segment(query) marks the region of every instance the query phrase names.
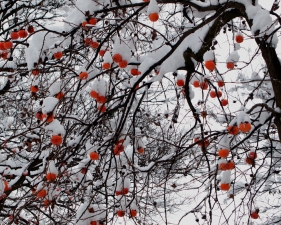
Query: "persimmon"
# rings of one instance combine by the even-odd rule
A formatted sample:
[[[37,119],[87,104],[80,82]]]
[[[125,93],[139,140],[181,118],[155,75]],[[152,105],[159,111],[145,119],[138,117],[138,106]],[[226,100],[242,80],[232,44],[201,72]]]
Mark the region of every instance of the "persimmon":
[[[0,42],[0,50],[6,50],[4,46],[4,42]]]
[[[150,2],[150,0],[141,0],[144,2]]]
[[[22,29],[23,30],[19,30],[18,33],[19,37],[22,38],[26,38],[28,36],[28,32],[26,30]]]
[[[253,165],[254,161],[255,160],[248,157],[246,157],[245,162],[250,165]]]
[[[258,219],[259,217],[258,213],[256,212],[252,212],[251,214],[251,218],[254,219]]]
[[[63,140],[61,135],[53,135],[51,138],[51,143],[56,146],[58,146],[62,144],[62,140]]]
[[[185,83],[184,80],[180,79],[181,80],[177,80],[176,84],[178,84],[176,85],[180,87],[184,86]]]
[[[95,18],[90,18],[89,20],[89,24],[94,25],[96,25],[97,21],[97,19]]]
[[[193,86],[196,88],[200,87],[200,82],[197,80],[196,79],[193,83]]]
[[[83,174],[86,174],[87,172],[87,168],[85,167],[83,167],[80,172]]]
[[[121,144],[116,145],[114,148],[114,152],[113,150],[114,154],[115,155],[120,155],[120,153],[124,151],[124,146]]]
[[[142,74],[140,73],[142,72],[138,71],[138,69],[134,68],[130,70],[130,73],[135,76]]]
[[[51,203],[51,201],[47,199],[45,199],[43,203],[45,206],[49,206]]]
[[[229,161],[228,164],[228,169],[231,170],[235,168],[235,163],[233,161]]]
[[[99,96],[99,95],[96,91],[92,90],[91,92],[90,90],[90,96],[93,98],[97,99]]]
[[[7,50],[12,48],[13,46],[13,42],[9,41],[5,42],[4,43],[4,48]]]
[[[123,60],[119,62],[119,67],[122,68],[126,68],[128,64],[127,60]]]
[[[236,35],[235,39],[237,43],[241,43],[245,40],[244,39],[242,34],[237,34],[239,35]]]
[[[55,55],[53,55],[55,59],[61,59],[63,55],[64,54],[60,51],[55,53],[53,54]]]
[[[79,74],[79,78],[82,80],[86,80],[88,77],[88,73],[86,72],[82,72]]]
[[[97,225],[97,221],[92,221],[91,220],[90,225]]]
[[[250,131],[251,129],[251,123],[247,122],[243,123],[242,122],[239,126],[239,128],[241,132],[246,133]]]
[[[203,141],[201,139],[199,142],[199,138],[195,137],[197,138],[194,138],[194,143],[196,143],[200,146],[203,146]]]
[[[4,181],[4,192],[8,191],[9,189],[10,191],[9,184],[7,181]]]
[[[56,96],[56,98],[60,100],[63,99],[64,95],[64,93],[63,92],[59,92]]]
[[[106,112],[106,106],[104,105],[102,105],[98,107],[98,111],[102,112],[102,113]]]
[[[218,155],[222,158],[226,158],[229,154],[229,149],[221,149],[218,151]]]
[[[99,47],[99,43],[95,41],[91,41],[90,44],[91,47],[95,49]]]
[[[89,23],[87,21],[83,21],[85,22],[82,22],[81,26],[83,27],[87,27],[85,26]]]
[[[42,121],[44,118],[43,117],[43,113],[39,111],[39,112],[36,113],[35,116],[38,120]]]
[[[151,13],[149,16],[150,21],[152,22],[156,22],[159,18],[159,14],[157,13]]]
[[[129,192],[129,188],[123,188],[122,193],[123,195],[127,195]]]
[[[47,191],[44,189],[40,190],[37,192],[37,197],[39,198],[43,198],[47,195]]]
[[[116,190],[115,195],[118,196],[122,195],[122,191],[120,191]]]
[[[236,135],[239,133],[239,129],[238,126],[234,125],[236,126],[228,126],[227,131],[228,129],[229,134]]]
[[[57,175],[53,173],[47,173],[46,176],[46,180],[49,181],[54,181],[56,179]]]
[[[89,155],[90,159],[94,160],[98,160],[99,158],[99,154],[96,152],[91,152]]]
[[[126,212],[122,210],[118,210],[117,213],[118,217],[124,217],[125,213]]]
[[[216,67],[216,65],[214,61],[213,60],[209,60],[205,62],[205,66],[208,70],[213,71]]]
[[[102,49],[99,51],[99,55],[103,57],[106,51]]]
[[[131,217],[136,217],[137,213],[137,211],[133,209],[131,209],[130,212]]]
[[[54,114],[53,113],[51,114],[43,114],[43,119],[46,118],[46,122],[49,123],[53,121],[54,119]]]
[[[221,87],[225,86],[225,84],[223,80],[220,80],[217,82],[219,87]]]
[[[223,171],[225,171],[229,169],[229,168],[227,163],[222,163],[219,165],[219,169]]]
[[[36,85],[30,87],[30,91],[33,93],[37,93],[39,91],[39,87]]]
[[[86,45],[90,45],[92,41],[91,38],[86,38],[84,42]]]
[[[222,97],[222,92],[221,91],[217,91],[217,96],[218,98]]]
[[[234,69],[234,63],[232,62],[227,62],[227,64],[226,65],[228,69]]]
[[[208,83],[209,82],[203,82],[200,84],[200,88],[204,90],[207,90],[209,86]]]
[[[31,24],[30,27],[29,25],[27,29],[28,33],[32,34],[30,33],[34,33],[34,28]]]
[[[107,70],[111,68],[111,67],[110,63],[103,63],[103,66],[102,64],[103,69],[106,69]]]
[[[220,185],[220,189],[223,191],[228,191],[230,188],[230,184],[226,183],[221,183]]]
[[[256,159],[257,158],[257,154],[255,152],[251,152],[248,154],[248,158],[252,159]]]
[[[16,40],[20,37],[19,36],[18,32],[15,32],[15,31],[10,34],[11,39]]]
[[[115,63],[118,63],[122,61],[122,56],[119,54],[114,54],[112,58]]]
[[[32,75],[36,76],[39,75],[40,71],[39,69],[33,69],[32,71]]]
[[[221,102],[222,106],[224,106],[228,105],[228,100],[226,99],[222,99]]]
[[[7,59],[8,57],[8,52],[2,52],[1,56],[3,59]]]
[[[210,93],[210,97],[213,98],[215,98],[217,96],[215,91],[213,89]]]
[[[143,154],[144,152],[144,148],[141,147],[137,149],[137,150],[139,154]]]
[[[96,99],[97,102],[103,104],[106,102],[106,97],[105,96],[101,96],[99,95]]]

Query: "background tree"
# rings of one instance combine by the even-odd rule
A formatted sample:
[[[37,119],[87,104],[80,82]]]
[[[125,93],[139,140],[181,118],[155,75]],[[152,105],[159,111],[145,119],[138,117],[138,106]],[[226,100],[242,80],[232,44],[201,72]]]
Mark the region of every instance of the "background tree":
[[[28,1],[1,1],[0,6],[1,23],[0,28],[1,119],[0,192],[0,214],[3,224],[114,224],[122,221],[129,224],[185,224],[192,220],[196,224],[248,224],[253,221],[262,224],[279,224],[281,217],[278,210],[280,205],[280,150],[281,64],[278,55],[278,43],[280,30],[279,0],[271,1],[268,9],[254,0],[219,0],[186,1],[164,0],[160,1],[122,0],[78,0]]]

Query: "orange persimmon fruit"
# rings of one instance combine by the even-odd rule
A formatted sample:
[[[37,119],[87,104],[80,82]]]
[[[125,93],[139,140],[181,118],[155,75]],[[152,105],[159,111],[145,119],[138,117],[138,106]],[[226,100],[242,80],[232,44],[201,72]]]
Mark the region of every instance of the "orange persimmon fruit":
[[[56,179],[57,175],[53,173],[47,173],[46,176],[46,180],[49,181],[54,181]]]
[[[36,76],[39,75],[40,71],[38,68],[37,69],[33,69],[32,71],[32,75]]]
[[[228,191],[230,188],[230,184],[226,183],[221,183],[220,185],[220,189],[223,191]]]
[[[242,34],[237,34],[239,35],[236,35],[235,39],[237,43],[241,43],[245,40],[244,39]]]
[[[243,123],[242,122],[239,126],[239,128],[241,132],[246,133],[250,131],[251,129],[251,123],[247,122]]]
[[[176,84],[178,84],[176,85],[180,87],[184,86],[185,83],[184,80],[180,79],[178,80],[177,80]]]
[[[221,149],[218,151],[218,155],[222,158],[226,158],[229,154],[229,149]]]
[[[88,77],[88,73],[86,72],[81,72],[79,75],[79,79],[84,80],[86,80]]]
[[[216,65],[214,61],[213,60],[209,60],[205,62],[205,66],[208,70],[213,71],[216,67]]]
[[[16,40],[20,37],[19,36],[18,32],[15,32],[15,31],[10,34],[11,39]]]
[[[95,18],[90,18],[89,20],[89,24],[94,25],[96,25],[97,21],[97,19]]]
[[[197,80],[196,79],[193,83],[193,86],[196,88],[200,87],[200,82]]]
[[[122,68],[126,68],[128,64],[127,60],[123,60],[119,62],[119,67]]]
[[[60,51],[55,53],[53,54],[55,55],[53,55],[55,59],[61,59],[63,55],[64,54]]]
[[[234,63],[232,62],[227,62],[227,64],[226,65],[228,69],[234,69]]]
[[[228,104],[228,100],[226,99],[222,99],[221,102],[222,106],[226,106]]]
[[[204,90],[207,90],[209,86],[208,83],[209,82],[203,82],[200,84],[200,88]]]
[[[106,69],[107,70],[111,68],[111,67],[110,63],[103,63],[103,66],[102,64],[103,69]]]
[[[227,131],[228,129],[229,134],[236,135],[239,133],[239,129],[238,126],[234,125],[236,126],[228,126]]]
[[[34,93],[38,92],[39,90],[39,88],[36,84],[35,86],[31,86],[30,89],[31,92]]]
[[[122,56],[119,54],[114,54],[112,58],[115,63],[118,63],[122,61]]]
[[[89,155],[90,159],[94,160],[98,160],[99,158],[99,154],[96,152],[91,152]]]
[[[61,135],[53,135],[51,138],[51,143],[56,146],[58,146],[62,144],[62,140],[63,140]]]
[[[137,211],[133,209],[131,209],[130,212],[131,217],[136,217],[137,215]]]
[[[47,191],[44,189],[40,190],[37,192],[37,197],[39,198],[43,198],[47,195]]]
[[[251,218],[254,219],[258,219],[259,217],[258,213],[256,212],[252,212],[251,214]]]
[[[126,212],[122,210],[118,210],[117,213],[118,217],[124,217],[125,213]]]
[[[23,30],[19,30],[18,33],[19,37],[22,38],[26,38],[28,36],[28,32],[27,31],[22,29]]]
[[[219,87],[221,87],[225,86],[225,84],[223,80],[220,80],[217,82]]]
[[[150,21],[152,22],[156,22],[159,18],[159,14],[157,13],[151,13],[149,16]]]

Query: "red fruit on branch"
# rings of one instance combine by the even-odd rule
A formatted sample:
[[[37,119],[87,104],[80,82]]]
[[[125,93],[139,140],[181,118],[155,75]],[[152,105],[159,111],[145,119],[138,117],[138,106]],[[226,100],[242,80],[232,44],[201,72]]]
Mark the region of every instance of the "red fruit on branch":
[[[213,71],[216,67],[216,65],[214,61],[210,60],[209,60],[205,62],[205,66],[208,70]]]
[[[157,13],[151,13],[149,16],[149,18],[151,22],[155,22],[158,21],[159,18],[159,14]]]
[[[61,135],[53,135],[51,138],[51,143],[56,146],[58,146],[62,144],[62,140],[63,140]]]

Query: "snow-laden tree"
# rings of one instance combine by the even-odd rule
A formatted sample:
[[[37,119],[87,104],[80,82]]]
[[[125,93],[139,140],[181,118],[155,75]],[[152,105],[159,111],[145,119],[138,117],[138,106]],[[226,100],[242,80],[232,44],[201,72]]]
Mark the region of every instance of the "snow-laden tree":
[[[280,224],[281,144],[281,63],[278,55],[281,49],[279,45],[281,20],[278,0],[264,1],[252,0],[52,0],[1,0],[0,5],[0,73],[1,77],[0,106],[0,174],[0,210],[1,224],[78,224],[82,225],[129,224]]]

